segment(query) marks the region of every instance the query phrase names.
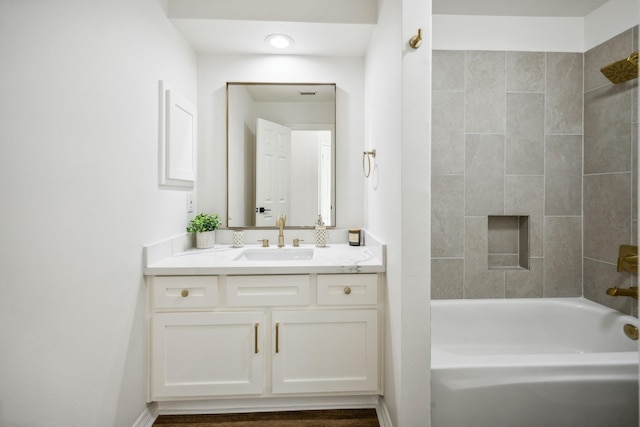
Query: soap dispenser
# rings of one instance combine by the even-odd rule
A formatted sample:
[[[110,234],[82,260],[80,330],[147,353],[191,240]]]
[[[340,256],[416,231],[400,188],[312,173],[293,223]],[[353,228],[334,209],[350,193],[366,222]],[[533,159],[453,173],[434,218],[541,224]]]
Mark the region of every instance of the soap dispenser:
[[[318,216],[317,222],[315,226],[315,247],[325,247],[327,239],[327,230],[325,225],[320,214]]]

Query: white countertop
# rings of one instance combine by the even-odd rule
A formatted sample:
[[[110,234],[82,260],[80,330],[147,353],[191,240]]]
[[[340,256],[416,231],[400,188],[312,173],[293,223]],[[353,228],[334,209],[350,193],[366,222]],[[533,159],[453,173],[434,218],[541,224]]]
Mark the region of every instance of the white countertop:
[[[203,275],[232,274],[292,274],[325,273],[377,273],[385,271],[384,245],[374,243],[367,246],[351,246],[346,243],[336,243],[322,247],[316,247],[312,245],[300,245],[300,248],[313,249],[313,258],[306,260],[284,260],[250,261],[242,257],[242,252],[247,249],[256,250],[263,250],[260,245],[246,245],[242,248],[235,248],[227,244],[218,244],[212,249],[187,249],[182,251],[174,249],[168,256],[158,256],[158,251],[151,247],[145,247],[145,256],[144,275]],[[263,249],[273,251],[279,248],[273,246]],[[291,249],[291,245],[287,245],[285,249]]]

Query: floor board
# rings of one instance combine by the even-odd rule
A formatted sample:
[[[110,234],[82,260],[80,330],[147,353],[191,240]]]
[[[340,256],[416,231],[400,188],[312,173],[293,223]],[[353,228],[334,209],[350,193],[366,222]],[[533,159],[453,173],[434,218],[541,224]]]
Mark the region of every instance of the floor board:
[[[324,410],[302,411],[266,412],[230,414],[196,415],[162,415],[154,422],[153,426],[164,427],[380,427],[378,421],[375,409],[350,409],[348,410]]]

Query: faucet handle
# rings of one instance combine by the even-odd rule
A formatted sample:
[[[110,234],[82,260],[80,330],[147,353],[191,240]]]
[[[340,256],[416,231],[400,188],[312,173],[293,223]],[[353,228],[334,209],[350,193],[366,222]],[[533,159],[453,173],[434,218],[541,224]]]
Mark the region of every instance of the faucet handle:
[[[633,273],[638,273],[638,247],[633,245],[620,245],[619,250],[619,254],[617,268],[617,272],[626,271]]]
[[[261,239],[257,240],[257,241],[262,243],[262,247],[269,247],[269,240],[267,239]]]
[[[300,242],[305,240],[296,238],[294,239],[293,240],[293,247],[299,247]]]

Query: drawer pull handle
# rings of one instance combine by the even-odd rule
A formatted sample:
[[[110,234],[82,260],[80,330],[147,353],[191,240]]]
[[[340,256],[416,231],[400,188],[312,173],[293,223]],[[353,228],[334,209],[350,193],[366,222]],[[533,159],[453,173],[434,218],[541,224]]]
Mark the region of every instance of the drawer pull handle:
[[[275,352],[278,353],[279,353],[279,323],[276,323],[275,326]]]
[[[258,331],[259,323],[255,323],[254,328],[254,351],[256,355],[259,351],[258,344]]]
[[[349,287],[345,287],[344,289],[344,293],[347,295],[349,295],[351,292],[351,288]]]
[[[184,289],[183,291],[182,289],[181,295],[184,299],[185,298],[189,295],[189,291],[186,289]]]

